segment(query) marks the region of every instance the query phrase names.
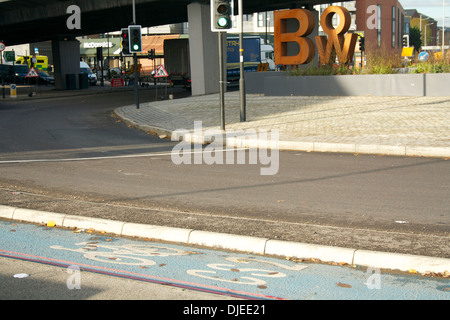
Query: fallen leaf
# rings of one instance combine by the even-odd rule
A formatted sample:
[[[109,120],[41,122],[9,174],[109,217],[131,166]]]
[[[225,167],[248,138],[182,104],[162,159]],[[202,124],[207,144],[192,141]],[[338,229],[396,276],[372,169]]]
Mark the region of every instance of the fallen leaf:
[[[188,254],[204,254],[202,252],[190,251],[188,251],[184,253]]]
[[[257,287],[260,289],[265,289],[268,287],[264,285],[258,285]]]
[[[339,282],[339,283],[336,284],[340,287],[347,288],[352,288],[352,286],[348,284],[342,283]]]

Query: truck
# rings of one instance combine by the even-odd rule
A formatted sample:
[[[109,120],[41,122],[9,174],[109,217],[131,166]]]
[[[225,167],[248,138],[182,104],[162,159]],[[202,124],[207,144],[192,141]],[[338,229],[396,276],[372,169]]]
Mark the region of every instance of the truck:
[[[177,39],[166,39],[164,42],[164,52],[165,66],[170,78],[174,85],[182,85],[186,88],[190,88],[191,77],[189,49],[189,38],[179,38]],[[264,40],[257,36],[246,36],[244,39],[244,72],[256,72],[261,63],[268,63],[268,70],[275,70],[275,64],[273,58],[274,54],[274,50],[272,46],[263,44]],[[227,82],[239,80],[240,76],[239,38],[230,36],[227,40]]]
[[[257,36],[247,36],[243,38],[244,46],[244,72],[257,72],[259,64],[268,64],[267,70],[271,71],[275,70],[275,64],[273,59],[274,55],[274,50],[272,46],[263,44],[264,40]],[[240,77],[240,56],[239,52],[240,46],[238,37],[229,37],[227,40],[227,79],[229,82],[238,80]]]
[[[164,60],[165,68],[168,74],[169,74],[169,78],[174,85],[181,85],[186,88],[190,88],[190,72],[191,74],[190,65],[189,40],[188,38],[179,38],[177,39],[166,39],[164,42]]]

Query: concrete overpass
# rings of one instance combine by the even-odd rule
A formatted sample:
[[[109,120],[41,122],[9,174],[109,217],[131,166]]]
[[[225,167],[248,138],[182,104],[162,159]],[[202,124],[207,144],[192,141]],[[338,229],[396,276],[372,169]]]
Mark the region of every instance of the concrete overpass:
[[[61,89],[65,87],[65,74],[78,73],[79,50],[75,37],[85,35],[104,33],[118,30],[129,25],[132,20],[132,0],[75,0],[71,1],[57,0],[0,0],[0,40],[8,46],[18,44],[52,40],[54,57],[58,57],[59,61],[55,63],[55,79]],[[194,64],[199,67],[193,69],[199,69],[211,71],[208,65],[217,68],[217,61],[207,61],[206,50],[217,47],[211,44],[217,43],[217,38],[210,30],[209,0],[136,0],[136,23],[145,27],[184,22],[190,22],[191,56],[199,58]],[[243,0],[244,13],[250,13],[289,8],[310,7],[314,5],[333,2],[328,0]],[[214,92],[217,88],[216,82],[217,74],[206,76],[205,71],[201,71],[202,75],[192,75],[194,88],[197,81],[203,83],[195,91],[199,94]],[[71,5],[77,5],[81,10],[81,29],[69,30],[66,25],[67,19],[72,15],[67,13],[67,8]],[[208,52],[208,56],[214,56],[214,52]]]

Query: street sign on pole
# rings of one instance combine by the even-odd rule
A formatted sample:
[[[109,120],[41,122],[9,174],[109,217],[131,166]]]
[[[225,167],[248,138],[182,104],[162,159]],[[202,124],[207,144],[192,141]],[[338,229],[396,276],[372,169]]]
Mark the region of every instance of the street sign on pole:
[[[3,56],[5,60],[6,61],[10,62],[14,62],[15,60],[15,51],[4,51],[3,54]]]
[[[39,76],[39,75],[35,68],[33,67],[31,67],[27,75],[26,74],[26,78],[38,78]]]
[[[157,70],[154,76],[155,78],[159,78],[168,77],[169,75],[167,71],[166,70],[163,65],[160,65]]]

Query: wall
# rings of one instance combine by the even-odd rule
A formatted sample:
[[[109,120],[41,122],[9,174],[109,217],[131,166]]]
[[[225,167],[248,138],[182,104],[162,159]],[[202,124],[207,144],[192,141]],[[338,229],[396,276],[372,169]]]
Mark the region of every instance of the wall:
[[[375,75],[350,75],[328,76],[303,76],[295,77],[287,76],[281,72],[255,72],[246,74],[246,85],[247,93],[252,94],[263,94],[269,96],[357,96],[365,95],[380,96],[450,96],[447,86],[450,81],[450,74],[397,74]]]

